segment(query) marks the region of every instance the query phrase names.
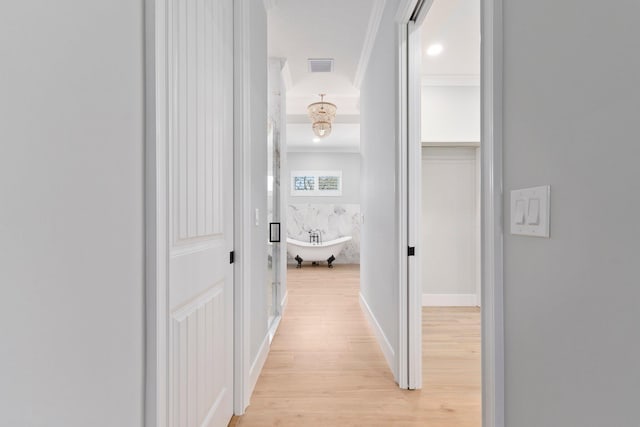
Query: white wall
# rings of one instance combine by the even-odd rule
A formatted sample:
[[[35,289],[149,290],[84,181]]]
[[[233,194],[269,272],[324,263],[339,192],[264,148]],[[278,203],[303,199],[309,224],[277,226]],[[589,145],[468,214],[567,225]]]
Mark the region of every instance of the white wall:
[[[422,142],[480,142],[480,86],[439,86],[423,85],[422,90]]]
[[[639,279],[640,245],[640,196],[638,122],[640,115],[640,28],[636,23],[640,12],[640,1],[620,1],[604,4],[596,0],[508,2],[504,10],[504,213],[509,218],[509,190],[536,185],[551,184],[551,239],[504,235],[505,368],[506,425],[522,427],[555,426],[603,426],[632,427],[638,425],[638,391],[640,387]]]
[[[317,203],[336,204],[356,204],[360,202],[360,153],[313,153],[289,152],[287,161],[289,172],[285,175],[282,183],[284,192],[288,195],[289,204]],[[342,171],[342,196],[336,197],[321,197],[291,196],[291,180],[290,171],[295,171],[297,170],[338,170]]]
[[[251,138],[252,145],[250,178],[251,182],[252,204],[251,225],[250,223],[252,245],[250,249],[251,281],[250,363],[254,363],[268,334],[267,303],[267,243],[268,239],[267,224],[267,121],[268,115],[267,82],[267,18],[263,2],[253,1],[254,5],[250,8],[251,24],[249,45],[251,61],[250,71],[251,77],[250,106]],[[254,212],[258,208],[258,226],[254,220]]]
[[[0,423],[9,426],[141,426],[143,414],[143,361],[144,345],[143,300],[144,243],[143,218],[144,129],[143,56],[143,2],[130,0],[53,2],[38,0],[27,2],[2,2],[0,9],[0,55],[2,62],[0,84],[0,272],[0,325],[2,341],[0,348]]]
[[[476,147],[422,147],[422,217],[421,256],[423,296],[423,305],[450,305],[455,306],[476,305],[478,301],[476,294],[478,288],[479,236],[478,218],[479,212],[479,192]]]
[[[398,247],[397,224],[398,198],[396,176],[397,125],[397,61],[396,54],[397,34],[394,20],[398,1],[387,1],[384,13],[361,88],[361,152],[362,156],[361,175],[361,207],[364,218],[361,241],[361,292],[387,341],[392,352],[397,353],[398,337],[398,257],[396,252]]]

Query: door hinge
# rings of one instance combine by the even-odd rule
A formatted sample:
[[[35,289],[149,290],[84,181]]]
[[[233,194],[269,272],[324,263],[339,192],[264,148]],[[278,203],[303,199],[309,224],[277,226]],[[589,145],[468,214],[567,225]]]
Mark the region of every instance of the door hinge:
[[[233,251],[232,250],[229,254],[229,260],[230,264],[233,264],[235,259],[235,252]]]
[[[415,247],[411,246],[409,246],[408,249],[408,256],[415,256]]]

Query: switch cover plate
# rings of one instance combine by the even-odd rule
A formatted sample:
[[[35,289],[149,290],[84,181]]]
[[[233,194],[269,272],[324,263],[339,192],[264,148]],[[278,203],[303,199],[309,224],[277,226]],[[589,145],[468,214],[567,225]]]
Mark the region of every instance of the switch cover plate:
[[[550,186],[536,187],[511,191],[511,199],[510,203],[511,209],[511,225],[510,229],[512,235],[519,235],[550,238],[549,226],[550,206]]]

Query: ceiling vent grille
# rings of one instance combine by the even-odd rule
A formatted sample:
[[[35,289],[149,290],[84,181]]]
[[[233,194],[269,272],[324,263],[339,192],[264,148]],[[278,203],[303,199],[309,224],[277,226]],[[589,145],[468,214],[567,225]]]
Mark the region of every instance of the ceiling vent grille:
[[[316,73],[320,73],[333,72],[334,59],[328,58],[319,58],[315,59],[309,58],[308,63],[309,72]]]

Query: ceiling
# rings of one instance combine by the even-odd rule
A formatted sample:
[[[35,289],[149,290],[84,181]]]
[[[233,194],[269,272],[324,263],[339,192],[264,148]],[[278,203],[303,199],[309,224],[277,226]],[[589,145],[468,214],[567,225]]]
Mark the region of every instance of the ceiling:
[[[275,0],[269,10],[268,33],[269,56],[286,58],[290,74],[290,86],[287,91],[288,112],[294,114],[305,114],[307,104],[318,101],[318,93],[327,93],[326,101],[335,103],[338,107],[338,114],[358,114],[359,89],[354,84],[363,49],[371,15],[378,2],[374,0],[325,0],[321,2],[309,0]],[[334,58],[334,73],[309,73],[307,61],[310,58]]]
[[[269,0],[268,27],[268,52],[270,57],[279,57],[287,60],[285,79],[287,83],[287,143],[290,150],[333,151],[357,151],[360,145],[359,134],[359,104],[360,92],[356,81],[366,68],[367,48],[371,46],[371,39],[376,36],[377,26],[385,0],[326,0],[320,3],[312,0]],[[440,85],[459,77],[477,79],[480,72],[480,0],[434,0],[421,30],[423,51],[422,66],[423,78],[435,78]],[[327,93],[326,101],[335,103],[338,107],[337,116],[332,135],[318,143],[314,143],[310,124],[306,116],[306,105],[319,100],[318,93]],[[308,58],[334,58],[334,69],[333,73],[309,73],[307,62]],[[433,43],[441,43],[445,49],[438,57],[426,56],[426,48]]]
[[[474,76],[478,77],[480,73],[480,36],[481,32],[480,23],[480,0],[434,0],[421,29],[421,38],[423,51],[422,68],[422,76]],[[425,53],[427,48],[434,43],[440,43],[444,48],[441,54],[437,56],[429,56]]]

